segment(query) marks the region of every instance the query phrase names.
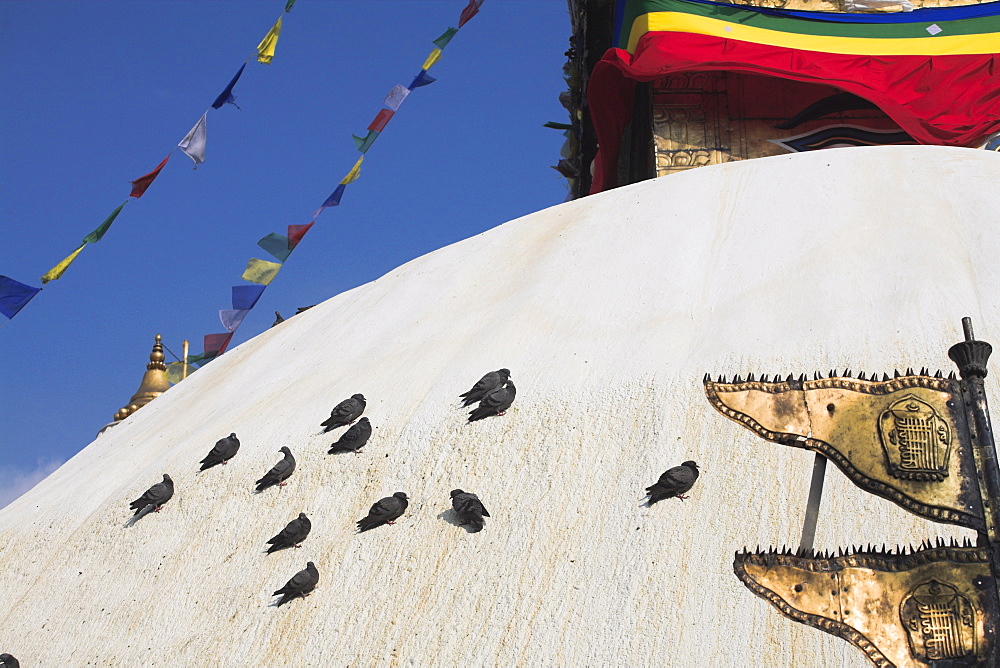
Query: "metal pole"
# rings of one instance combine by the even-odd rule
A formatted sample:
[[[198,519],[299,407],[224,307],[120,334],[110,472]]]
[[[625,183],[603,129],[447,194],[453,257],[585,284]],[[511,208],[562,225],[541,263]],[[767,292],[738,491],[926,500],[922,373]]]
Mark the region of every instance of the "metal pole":
[[[189,341],[185,339],[182,344],[182,380],[186,379],[188,370],[188,365],[187,361],[189,348]]]
[[[808,556],[812,554],[817,523],[819,506],[821,501],[827,462],[827,458],[817,452],[815,456],[808,499],[799,550],[800,556]]]

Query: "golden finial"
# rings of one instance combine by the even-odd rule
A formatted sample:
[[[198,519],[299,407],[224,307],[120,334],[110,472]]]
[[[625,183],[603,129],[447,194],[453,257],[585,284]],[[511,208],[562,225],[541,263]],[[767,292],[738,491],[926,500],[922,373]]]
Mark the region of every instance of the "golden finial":
[[[149,363],[138,390],[130,399],[128,405],[120,409],[113,417],[116,422],[124,419],[167,390],[170,386],[166,373],[166,368],[161,335],[157,334],[155,338],[155,343],[149,356]]]

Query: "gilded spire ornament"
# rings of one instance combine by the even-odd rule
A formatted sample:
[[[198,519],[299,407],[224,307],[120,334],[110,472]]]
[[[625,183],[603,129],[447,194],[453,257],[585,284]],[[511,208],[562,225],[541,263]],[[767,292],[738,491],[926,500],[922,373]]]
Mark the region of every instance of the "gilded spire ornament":
[[[170,386],[167,376],[161,334],[156,334],[155,343],[149,356],[149,362],[139,388],[129,401],[128,405],[118,410],[113,419],[117,422],[124,419],[142,407],[167,390]]]

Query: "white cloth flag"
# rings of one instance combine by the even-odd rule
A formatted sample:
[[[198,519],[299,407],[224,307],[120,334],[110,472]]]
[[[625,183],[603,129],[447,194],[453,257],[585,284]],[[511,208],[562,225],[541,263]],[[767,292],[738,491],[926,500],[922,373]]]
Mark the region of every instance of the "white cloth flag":
[[[219,314],[222,325],[228,332],[233,332],[239,327],[245,317],[249,312],[249,310],[220,310]]]
[[[386,97],[383,104],[396,112],[410,92],[410,90],[400,84],[396,84]]]
[[[179,143],[178,147],[193,160],[196,169],[198,164],[204,163],[207,139],[206,112],[195,125]]]

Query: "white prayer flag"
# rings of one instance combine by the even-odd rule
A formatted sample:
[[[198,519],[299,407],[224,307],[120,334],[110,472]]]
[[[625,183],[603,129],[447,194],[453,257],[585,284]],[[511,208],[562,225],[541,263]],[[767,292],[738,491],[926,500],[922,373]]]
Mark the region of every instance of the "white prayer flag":
[[[393,110],[396,111],[411,91],[398,83],[394,87],[386,97],[383,104]]]
[[[206,112],[178,145],[181,150],[192,159],[195,164],[195,169],[200,164],[205,162],[205,156],[207,137]]]

